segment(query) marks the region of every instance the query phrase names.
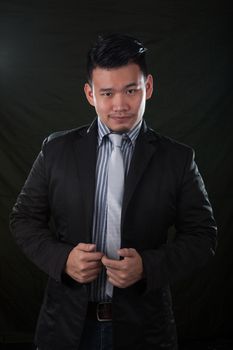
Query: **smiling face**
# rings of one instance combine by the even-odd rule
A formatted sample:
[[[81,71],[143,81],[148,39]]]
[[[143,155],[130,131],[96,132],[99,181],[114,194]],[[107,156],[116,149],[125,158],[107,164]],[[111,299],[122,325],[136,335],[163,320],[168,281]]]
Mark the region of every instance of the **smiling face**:
[[[153,80],[151,75],[149,75],[145,78],[138,65],[133,63],[117,68],[106,69],[98,67],[93,70],[92,77],[92,83],[91,87],[88,83],[85,84],[84,89],[87,99],[92,106],[94,106],[97,114],[103,123],[110,129],[115,132],[126,132],[133,128],[142,118],[145,110],[146,100],[151,97],[153,90]]]

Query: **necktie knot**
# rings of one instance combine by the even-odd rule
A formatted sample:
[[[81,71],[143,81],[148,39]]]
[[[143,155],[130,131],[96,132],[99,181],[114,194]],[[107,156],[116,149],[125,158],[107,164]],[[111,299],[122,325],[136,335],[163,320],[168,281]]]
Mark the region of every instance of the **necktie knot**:
[[[120,134],[113,133],[108,135],[110,140],[112,143],[114,147],[121,147],[123,136],[124,135]]]

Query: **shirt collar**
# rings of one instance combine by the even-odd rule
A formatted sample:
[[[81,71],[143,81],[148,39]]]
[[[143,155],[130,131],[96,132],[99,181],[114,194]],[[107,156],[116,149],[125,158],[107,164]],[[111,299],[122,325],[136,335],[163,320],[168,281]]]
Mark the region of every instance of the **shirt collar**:
[[[104,137],[112,132],[111,131],[102,121],[101,121],[99,117],[97,118],[98,124],[98,145],[100,146]],[[126,133],[123,134],[124,137],[129,139],[132,142],[133,146],[134,146],[140,130],[142,123],[142,119],[138,124]]]

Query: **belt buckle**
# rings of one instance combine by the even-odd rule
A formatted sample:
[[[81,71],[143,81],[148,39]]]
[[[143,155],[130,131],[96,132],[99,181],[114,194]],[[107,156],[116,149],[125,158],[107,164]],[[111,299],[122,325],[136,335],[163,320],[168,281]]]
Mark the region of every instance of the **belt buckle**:
[[[109,305],[113,303],[110,302],[101,302],[97,304],[96,312],[97,320],[100,322],[108,321],[112,321],[112,317],[110,318],[105,317],[101,317],[101,313],[104,313],[103,309],[104,307],[104,305]]]

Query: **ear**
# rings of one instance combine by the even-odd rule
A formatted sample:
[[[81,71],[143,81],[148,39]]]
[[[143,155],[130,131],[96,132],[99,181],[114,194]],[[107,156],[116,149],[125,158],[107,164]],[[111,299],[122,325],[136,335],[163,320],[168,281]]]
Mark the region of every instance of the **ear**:
[[[151,74],[150,73],[147,77],[145,84],[146,84],[146,99],[150,99],[152,95],[153,91],[153,78]]]
[[[90,105],[95,106],[94,101],[92,88],[89,83],[85,83],[84,87],[84,91],[87,99],[90,104]]]

